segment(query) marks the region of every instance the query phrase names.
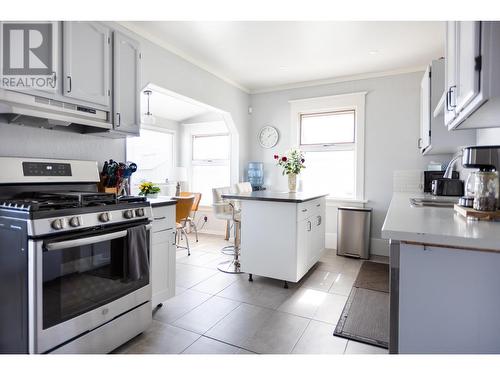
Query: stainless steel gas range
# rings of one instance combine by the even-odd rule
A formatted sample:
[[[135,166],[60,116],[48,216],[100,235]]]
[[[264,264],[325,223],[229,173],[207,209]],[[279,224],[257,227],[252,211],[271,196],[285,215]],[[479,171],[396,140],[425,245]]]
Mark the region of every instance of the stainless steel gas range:
[[[99,180],[97,162],[44,159],[0,158],[0,299],[0,353],[107,353],[145,330],[151,322],[151,293],[150,272],[151,228],[152,212],[149,203],[139,197],[117,197],[113,194],[97,193],[96,184]]]

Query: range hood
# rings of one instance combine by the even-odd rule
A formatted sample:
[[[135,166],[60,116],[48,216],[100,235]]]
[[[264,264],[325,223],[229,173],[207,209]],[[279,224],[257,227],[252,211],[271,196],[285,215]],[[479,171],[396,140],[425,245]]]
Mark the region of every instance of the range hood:
[[[84,133],[106,132],[113,129],[109,119],[109,112],[90,107],[47,98],[30,94],[4,90],[0,90],[0,115],[7,123],[48,128],[66,128]]]

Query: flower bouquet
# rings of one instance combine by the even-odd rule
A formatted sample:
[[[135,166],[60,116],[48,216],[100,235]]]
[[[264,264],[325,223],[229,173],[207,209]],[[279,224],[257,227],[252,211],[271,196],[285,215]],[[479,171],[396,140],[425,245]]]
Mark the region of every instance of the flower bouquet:
[[[288,182],[289,192],[296,192],[297,186],[297,176],[305,166],[305,159],[303,154],[300,150],[292,149],[287,152],[286,154],[281,156],[277,154],[274,155],[274,159],[277,161],[277,165],[282,167],[282,175],[288,175]]]
[[[139,186],[140,193],[138,194],[141,196],[146,196],[153,197],[157,196],[160,191],[160,187],[152,183],[153,182],[143,181]]]

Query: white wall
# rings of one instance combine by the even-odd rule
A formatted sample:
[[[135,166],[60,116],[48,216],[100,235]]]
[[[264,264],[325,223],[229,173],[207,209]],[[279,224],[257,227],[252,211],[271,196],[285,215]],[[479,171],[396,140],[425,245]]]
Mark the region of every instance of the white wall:
[[[478,145],[500,145],[500,128],[493,128],[491,129],[478,129],[476,133],[477,146]]]
[[[273,153],[286,151],[291,146],[290,131],[290,111],[289,100],[366,91],[365,156],[365,199],[369,200],[368,206],[373,208],[372,231],[372,252],[379,254],[388,255],[387,243],[381,239],[381,229],[392,195],[393,171],[424,169],[430,160],[449,161],[450,155],[437,155],[426,157],[421,156],[416,146],[419,135],[419,92],[422,73],[406,74],[286,90],[252,95],[251,100],[252,113],[250,125],[249,144],[250,160],[265,162],[265,184],[273,189],[281,190],[286,189],[286,180],[275,165],[273,158]],[[266,150],[260,147],[257,140],[258,130],[267,123],[276,126],[280,132],[280,141],[275,148]],[[330,248],[335,245],[336,218],[335,203],[327,208],[327,241]]]

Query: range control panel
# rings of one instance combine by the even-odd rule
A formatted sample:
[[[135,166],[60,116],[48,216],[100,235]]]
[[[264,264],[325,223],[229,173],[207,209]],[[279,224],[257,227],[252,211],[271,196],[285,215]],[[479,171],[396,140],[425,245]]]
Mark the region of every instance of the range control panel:
[[[71,168],[71,164],[67,163],[56,163],[34,162],[22,162],[23,170],[23,175],[26,176],[72,176]]]

